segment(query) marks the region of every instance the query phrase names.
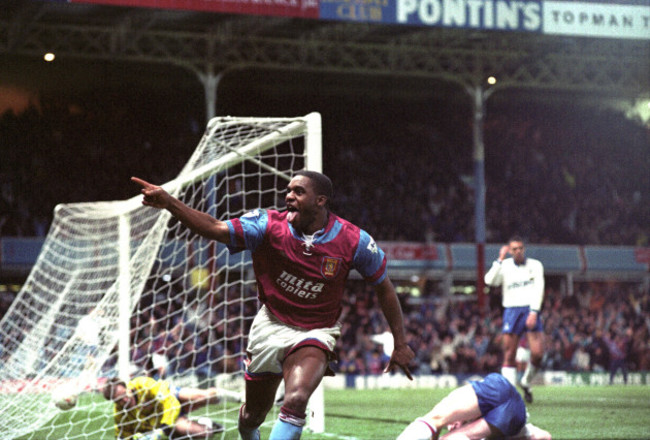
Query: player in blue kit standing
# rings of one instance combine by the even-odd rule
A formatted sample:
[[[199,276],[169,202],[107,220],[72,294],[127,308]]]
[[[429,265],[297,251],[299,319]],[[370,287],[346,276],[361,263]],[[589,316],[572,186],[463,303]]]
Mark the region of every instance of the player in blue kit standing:
[[[544,341],[543,326],[540,314],[543,301],[545,283],[543,266],[541,262],[535,259],[526,257],[523,238],[515,236],[509,240],[508,244],[501,247],[498,258],[494,262],[484,278],[486,284],[490,286],[502,286],[502,304],[504,308],[502,330],[504,357],[501,372],[514,386],[517,382],[516,354],[520,338],[525,332],[530,350],[530,360],[521,378],[520,385],[524,392],[524,397],[528,403],[532,403],[533,397],[530,388],[532,379],[541,367],[544,351]],[[507,254],[512,254],[512,258],[506,258]]]
[[[380,306],[392,332],[395,347],[385,372],[398,367],[412,380],[408,366],[415,355],[406,342],[401,309],[394,287],[387,274],[385,255],[368,233],[331,212],[328,205],[334,191],[330,179],[322,173],[301,170],[293,176],[287,187],[285,212],[258,209],[235,219],[220,221],[205,213],[190,208],[161,188],[138,178],[131,179],[142,186],[143,204],[168,211],[198,235],[227,244],[231,252],[250,250],[258,288],[258,296],[262,305],[250,329],[246,365],[246,402],[240,409],[238,426],[242,440],[259,439],[259,427],[274,404],[276,390],[283,379],[285,383],[284,402],[270,436],[271,440],[288,440],[300,438],[305,421],[308,402],[324,376],[333,373],[329,368],[329,362],[335,360],[334,348],[341,331],[340,317],[346,281],[351,270],[355,269],[375,288]]]
[[[481,380],[471,380],[468,384],[455,389],[444,398],[426,415],[418,418],[406,427],[396,440],[474,440],[496,438],[512,440],[551,440],[551,434],[527,421],[527,413],[525,404],[516,389],[508,380],[498,373],[491,373]],[[448,429],[447,433],[440,436],[442,429]]]

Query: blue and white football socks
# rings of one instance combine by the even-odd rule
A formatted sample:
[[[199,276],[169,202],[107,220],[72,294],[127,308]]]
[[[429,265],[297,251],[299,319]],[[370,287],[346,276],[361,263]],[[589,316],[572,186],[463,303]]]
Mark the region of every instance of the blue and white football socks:
[[[279,417],[275,424],[269,437],[269,440],[296,440],[300,439],[303,428],[306,422],[306,414],[298,414],[290,410],[283,406],[281,409]]]
[[[260,440],[260,429],[258,428],[247,428],[243,427],[240,422],[240,424],[238,424],[237,429],[242,440]]]
[[[259,428],[244,428],[240,425],[238,425],[238,429],[240,436],[242,440],[260,440],[260,433]]]

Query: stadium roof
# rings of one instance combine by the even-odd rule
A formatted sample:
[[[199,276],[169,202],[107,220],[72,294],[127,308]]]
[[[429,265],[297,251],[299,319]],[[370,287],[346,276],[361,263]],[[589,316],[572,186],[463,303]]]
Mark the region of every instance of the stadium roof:
[[[483,85],[486,78],[493,75],[498,78],[497,87],[539,91],[587,92],[591,95],[637,98],[650,95],[650,40],[550,36],[537,33],[511,32],[349,22],[205,12],[19,0],[4,1],[0,16],[0,54],[41,57],[45,51],[54,51],[59,55],[89,59],[162,63],[179,65],[198,73],[218,74],[238,69],[278,69],[343,74],[352,79],[340,83],[353,89],[367,75],[443,80],[465,87]]]

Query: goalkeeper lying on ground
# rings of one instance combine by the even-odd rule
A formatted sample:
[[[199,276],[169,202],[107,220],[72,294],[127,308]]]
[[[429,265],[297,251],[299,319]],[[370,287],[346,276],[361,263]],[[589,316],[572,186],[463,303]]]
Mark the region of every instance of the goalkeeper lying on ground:
[[[159,440],[166,436],[171,439],[189,436],[194,439],[208,439],[214,434],[223,431],[223,427],[207,418],[203,421],[191,420],[187,417],[187,413],[210,404],[217,404],[220,400],[216,388],[200,389],[181,387],[174,387],[170,389],[168,382],[161,380],[157,381],[149,377],[137,377],[126,383],[118,378],[110,378],[103,387],[103,394],[105,398],[114,402],[114,414],[116,434],[117,439],[134,439]],[[225,390],[219,393],[224,394]]]

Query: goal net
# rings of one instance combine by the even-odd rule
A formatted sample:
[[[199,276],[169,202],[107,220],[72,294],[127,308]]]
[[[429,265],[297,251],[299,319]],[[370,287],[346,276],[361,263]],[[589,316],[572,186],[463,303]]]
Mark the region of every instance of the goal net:
[[[142,375],[164,378],[174,387],[228,390],[235,397],[243,390],[243,363],[247,332],[259,307],[249,252],[230,254],[222,244],[201,238],[173,219],[167,211],[144,207],[138,196],[126,201],[66,204],[57,206],[54,219],[36,263],[18,295],[0,324],[0,439],[115,439],[112,403],[104,399],[100,391],[107,377],[118,377],[125,380]],[[256,208],[283,208],[283,192],[293,172],[303,169],[321,170],[321,117],[316,112],[299,118],[249,118],[223,117],[211,119],[199,145],[178,176],[162,187],[190,206],[220,219],[234,218]],[[227,433],[235,430],[239,403],[224,399],[188,414],[189,418],[206,417],[224,425]],[[66,399],[71,409],[61,410]]]

